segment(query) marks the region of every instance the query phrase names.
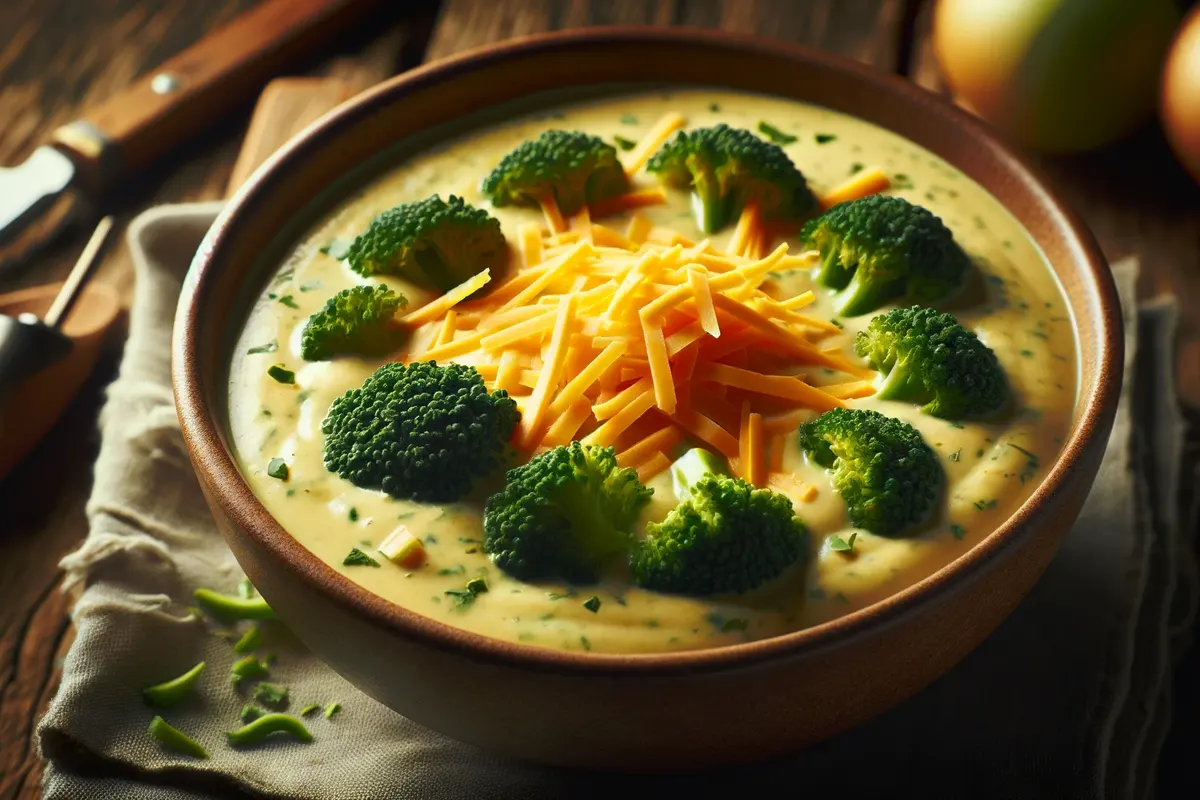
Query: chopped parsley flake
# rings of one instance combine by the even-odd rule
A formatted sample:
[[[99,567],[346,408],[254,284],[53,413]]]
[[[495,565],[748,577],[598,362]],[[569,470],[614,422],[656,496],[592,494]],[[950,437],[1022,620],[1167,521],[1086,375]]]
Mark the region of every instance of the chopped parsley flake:
[[[863,170],[865,166],[862,162],[853,162],[850,168],[850,174],[855,174]]]
[[[267,373],[269,377],[282,384],[295,385],[295,375],[294,371],[288,369],[282,364],[274,364],[268,368]]]
[[[1019,475],[1019,479],[1023,483],[1035,475],[1040,465],[1040,459],[1038,455],[1024,448],[1008,442],[1008,446],[1018,451],[1026,456],[1026,462],[1022,470]]]
[[[720,108],[719,104],[715,102],[709,104],[709,110],[712,112],[719,112]]]
[[[1030,350],[1026,349],[1022,349],[1020,352],[1021,356],[1028,358],[1033,357],[1034,353]]]
[[[634,141],[618,135],[614,135],[613,139],[616,145],[622,150],[627,151],[632,149],[636,146],[636,142]]]
[[[621,114],[620,121],[621,124],[630,125],[638,125],[638,119],[636,115],[629,113]]]
[[[836,140],[837,136],[833,134],[821,133],[815,134],[815,140],[818,145],[822,145]]]
[[[857,536],[857,532],[852,532],[848,539],[843,539],[837,535],[831,536],[829,540],[831,550],[839,552],[843,552],[852,553]]]
[[[793,143],[797,140],[796,136],[787,133],[765,121],[760,121],[757,127],[759,131],[767,137],[769,141],[778,145],[784,145]]]
[[[293,296],[289,294],[278,298],[278,302],[292,309],[299,309],[299,305],[296,302]]]
[[[582,604],[584,608],[585,608],[593,613],[597,613],[602,603],[601,599],[597,596],[593,595]]]
[[[351,507],[348,512],[348,517],[351,522],[355,522],[359,519],[359,515],[357,509],[353,507]]]
[[[290,471],[286,462],[282,458],[276,457],[269,460],[267,471],[268,476],[274,478],[285,481],[289,478]]]
[[[960,448],[949,455],[949,460],[952,462],[958,462],[960,461],[962,449]]]
[[[355,546],[348,554],[343,561],[343,565],[348,566],[361,566],[380,567],[379,562]]]
[[[265,344],[249,348],[246,354],[256,354],[273,353],[278,350],[278,345],[276,341],[273,340]]]
[[[461,564],[459,564],[451,568],[445,568],[439,569],[437,574],[445,576],[450,575],[458,575],[465,574],[465,567]]]
[[[993,499],[985,501],[981,500],[976,501],[974,504],[977,510],[988,510],[997,507],[997,500],[993,498]]]
[[[839,320],[835,318],[831,318],[829,322],[839,329],[844,329],[844,325]]]
[[[582,647],[585,651],[591,651],[591,644],[587,637],[580,635],[580,643]]]
[[[956,540],[962,540],[967,531],[965,527],[957,523],[950,525],[949,530]]]
[[[899,189],[910,189],[914,187],[914,185],[908,175],[904,173],[897,173],[893,178],[891,182],[892,188]]]

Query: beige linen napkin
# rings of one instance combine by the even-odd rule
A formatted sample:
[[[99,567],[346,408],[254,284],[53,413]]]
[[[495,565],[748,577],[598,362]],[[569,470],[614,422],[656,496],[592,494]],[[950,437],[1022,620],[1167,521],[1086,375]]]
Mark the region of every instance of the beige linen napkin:
[[[276,742],[249,752],[226,747],[222,732],[234,728],[243,702],[229,687],[231,647],[187,611],[191,593],[198,585],[233,591],[241,574],[210,519],[184,451],[169,389],[169,333],[183,273],[218,205],[162,207],[140,216],[129,230],[138,281],[125,357],[101,419],[103,439],[89,511],[92,532],[83,546],[62,562],[71,580],[87,583],[73,616],[79,632],[66,660],[62,685],[38,731],[48,798],[348,798],[556,798],[646,794],[736,797],[835,791],[839,797],[918,796],[925,798],[1145,798],[1150,791],[1170,708],[1171,669],[1195,610],[1196,575],[1183,525],[1164,509],[1174,508],[1182,434],[1169,369],[1175,313],[1170,301],[1137,310],[1132,302],[1136,264],[1116,266],[1127,322],[1127,381],[1109,449],[1094,491],[1056,561],[1026,601],[975,653],[927,690],[861,728],[792,756],[749,767],[685,776],[592,775],[507,761],[425,730],[362,695],[308,652],[277,623],[267,628],[267,650],[277,654],[271,679],[290,687],[293,711],[310,703],[340,702],[345,710],[333,719],[309,718],[314,743]],[[200,762],[165,752],[145,734],[154,712],[140,702],[140,688],[180,673],[202,659],[209,664],[195,695],[163,716],[207,745],[213,758]],[[584,721],[563,719],[563,735]]]

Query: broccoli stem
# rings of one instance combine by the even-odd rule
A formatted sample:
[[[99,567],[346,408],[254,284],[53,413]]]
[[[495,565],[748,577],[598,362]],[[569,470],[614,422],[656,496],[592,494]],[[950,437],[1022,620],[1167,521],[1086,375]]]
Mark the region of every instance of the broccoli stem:
[[[844,316],[855,316],[873,311],[896,293],[898,281],[885,281],[876,276],[871,275],[869,271],[859,268],[854,273],[846,287],[838,294],[836,303],[838,313]]]
[[[876,397],[883,400],[910,401],[920,398],[925,392],[920,377],[900,363],[896,363],[878,385]]]
[[[704,448],[693,448],[688,451],[673,464],[671,468],[674,489],[677,499],[682,502],[691,496],[693,487],[704,477],[708,475],[728,475],[727,471],[720,458]]]
[[[205,667],[205,662],[201,661],[185,673],[171,680],[145,688],[142,692],[143,696],[147,703],[153,706],[163,708],[173,706],[186,697],[191,691]]]
[[[820,268],[817,274],[817,281],[824,286],[835,289],[843,289],[850,280],[851,275],[841,263],[840,248],[830,246],[822,258]]]

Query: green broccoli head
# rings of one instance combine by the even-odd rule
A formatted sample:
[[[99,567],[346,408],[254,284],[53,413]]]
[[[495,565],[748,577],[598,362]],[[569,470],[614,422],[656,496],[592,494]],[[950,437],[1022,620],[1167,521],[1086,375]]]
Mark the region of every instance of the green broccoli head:
[[[690,450],[671,467],[677,495],[681,501],[661,523],[648,523],[645,538],[635,549],[630,563],[637,585],[655,591],[692,596],[743,593],[776,577],[801,559],[805,551],[806,531],[786,496],[767,489],[756,488],[742,479],[728,476],[718,458],[702,448]]]
[[[482,190],[497,207],[508,205],[536,206],[545,200],[553,199],[563,214],[572,215],[584,205],[625,193],[629,188],[628,180],[615,148],[598,137],[576,131],[546,130],[538,138],[526,141],[507,154],[484,180]]]
[[[492,471],[498,464],[520,416],[515,403],[503,390],[489,393],[476,369],[458,364],[439,365],[433,362],[404,363],[394,362],[383,365],[357,389],[351,389],[333,403],[321,426],[325,436],[324,457],[326,468],[361,488],[382,490],[393,496],[427,502],[451,502],[469,491],[473,479]]]
[[[897,419],[866,409],[833,409],[800,426],[798,433],[800,446],[816,463],[833,471],[833,486],[842,496],[851,524],[881,536],[896,537],[905,535],[925,519],[941,495],[945,476],[936,456],[913,427]]]
[[[1008,400],[1009,392],[1006,377],[994,352],[951,316],[925,307],[898,308],[872,319],[867,329],[856,335],[855,351],[886,376],[877,394],[879,398],[921,404],[925,413],[949,419],[987,415],[1000,409]]]
[[[360,285],[340,291],[327,301],[324,307],[309,318],[302,332],[301,345],[302,358],[310,361],[325,360],[340,355],[381,356],[393,351],[403,343],[407,332],[395,320],[396,312],[406,307],[407,299],[383,285]]]
[[[505,266],[509,253],[499,222],[485,211],[474,207],[452,194],[446,202],[437,194],[424,200],[400,205],[378,215],[350,247],[347,256],[351,268],[363,276],[382,274],[399,276],[418,285],[443,292],[450,290],[485,269],[499,270]]]
[[[575,442],[541,453],[522,466],[508,471],[506,488],[488,499],[484,517],[484,550],[501,569],[520,580],[561,579],[580,585],[598,581],[604,568],[629,551],[632,544],[632,529],[640,510],[653,492],[642,484],[633,469],[618,467],[613,448],[582,445]]]
[[[678,188],[691,188],[698,225],[707,233],[717,232],[738,215],[747,204],[755,204],[765,219],[796,222],[814,212],[818,205],[803,175],[779,146],[761,139],[750,131],[721,124],[714,127],[680,132],[648,161],[647,170],[668,185]]]
[[[839,204],[806,224],[800,238],[809,247],[820,251],[821,266],[816,279],[821,283],[839,291],[836,301],[839,314],[854,316],[872,311],[894,297],[903,296],[914,302],[930,303],[952,295],[963,285],[970,265],[968,257],[939,218],[926,209],[898,197],[873,195]]]

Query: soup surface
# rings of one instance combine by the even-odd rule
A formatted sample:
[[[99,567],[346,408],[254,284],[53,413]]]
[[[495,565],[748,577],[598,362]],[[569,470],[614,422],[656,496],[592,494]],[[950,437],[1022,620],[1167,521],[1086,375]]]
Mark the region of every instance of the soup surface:
[[[368,590],[418,613],[487,636],[556,649],[636,653],[704,648],[769,637],[827,621],[877,602],[931,575],[986,537],[1027,499],[1060,449],[1076,396],[1076,350],[1071,319],[1045,259],[1015,219],[981,187],[929,152],[886,130],[823,108],[771,97],[691,88],[594,99],[471,131],[405,159],[325,217],[295,247],[255,304],[233,352],[229,390],[229,415],[237,459],[255,493],[286,530],[315,555]],[[552,127],[636,141],[667,112],[683,113],[690,129],[722,123],[758,131],[763,121],[794,140],[782,145],[818,196],[863,168],[880,167],[891,179],[890,193],[924,206],[943,219],[977,267],[977,281],[956,301],[942,305],[994,350],[1008,376],[1015,403],[1001,421],[953,423],[924,414],[914,405],[863,397],[846,403],[906,420],[920,431],[943,465],[948,483],[932,519],[915,537],[888,539],[851,527],[827,471],[808,461],[792,435],[784,437],[783,469],[818,489],[812,501],[795,504],[809,531],[808,561],[761,589],[734,598],[700,599],[653,593],[620,581],[585,587],[521,583],[500,572],[481,550],[482,506],[476,499],[445,505],[416,504],[359,488],[325,470],[320,425],[333,400],[361,384],[384,360],[346,358],[310,363],[300,358],[300,333],[306,320],[336,291],[366,281],[334,256],[379,213],[399,203],[454,193],[497,217],[511,243],[521,224],[542,219],[538,209],[491,206],[479,191],[480,181],[508,150]],[[373,551],[400,523],[423,539],[429,557],[423,567],[406,571]],[[686,192],[668,190],[668,203],[638,210],[652,221],[700,241]],[[811,270],[796,269],[770,276],[781,297],[815,289],[816,299],[803,313],[832,320],[830,293],[812,283]],[[668,472],[648,481],[655,493],[641,521],[662,519],[676,502]],[[837,319],[844,331],[820,342],[853,356],[853,337],[874,315]],[[446,594],[482,574],[491,590],[464,608]],[[399,280],[384,277],[417,308],[434,296]],[[382,568],[342,565],[351,546],[377,556]],[[277,362],[296,372],[295,385],[280,384],[266,373]],[[286,482],[268,476],[268,462],[282,457],[291,469]],[[847,380],[818,367],[807,379],[816,386]],[[733,226],[709,238],[723,251]],[[634,188],[656,184],[642,171],[634,177]],[[596,611],[583,604],[594,595],[602,601]],[[605,224],[622,231],[624,220],[608,218]],[[856,533],[852,551],[838,549]]]

